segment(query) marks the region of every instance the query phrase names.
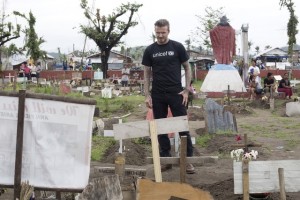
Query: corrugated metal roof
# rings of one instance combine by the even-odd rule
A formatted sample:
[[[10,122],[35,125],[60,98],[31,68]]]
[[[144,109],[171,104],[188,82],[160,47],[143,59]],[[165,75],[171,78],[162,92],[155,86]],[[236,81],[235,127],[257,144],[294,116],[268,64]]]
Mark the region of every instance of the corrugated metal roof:
[[[282,56],[288,56],[287,52],[286,52],[281,49],[277,47],[278,48],[268,49],[262,52],[255,56],[255,58],[262,56],[267,56],[265,57],[271,56],[275,57]]]

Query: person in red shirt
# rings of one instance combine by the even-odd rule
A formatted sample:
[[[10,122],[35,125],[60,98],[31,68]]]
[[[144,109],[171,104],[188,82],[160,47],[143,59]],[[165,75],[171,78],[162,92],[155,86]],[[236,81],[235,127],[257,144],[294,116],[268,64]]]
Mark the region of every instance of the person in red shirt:
[[[31,80],[31,69],[27,66],[27,62],[23,62],[23,64],[21,64],[25,67],[23,69],[25,77],[27,77],[27,80]]]

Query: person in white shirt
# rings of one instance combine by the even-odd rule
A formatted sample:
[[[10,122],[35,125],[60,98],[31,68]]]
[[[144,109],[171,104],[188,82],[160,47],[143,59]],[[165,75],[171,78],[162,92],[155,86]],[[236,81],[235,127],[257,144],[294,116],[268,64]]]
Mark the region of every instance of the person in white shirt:
[[[130,70],[127,65],[124,65],[124,68],[122,70],[122,74],[121,81],[122,87],[128,87],[129,76],[130,74]]]
[[[249,68],[248,72],[249,76],[252,75],[256,74],[254,75],[256,75],[256,79],[258,82],[261,81],[260,76],[260,70],[258,66],[256,64],[256,60],[254,59],[252,59],[252,64]]]

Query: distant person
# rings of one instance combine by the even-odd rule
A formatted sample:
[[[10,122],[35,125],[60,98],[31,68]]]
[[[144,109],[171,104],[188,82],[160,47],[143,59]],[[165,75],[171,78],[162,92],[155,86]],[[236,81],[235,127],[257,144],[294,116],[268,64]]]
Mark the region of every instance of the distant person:
[[[41,70],[42,72],[41,62],[38,62],[36,68],[36,78],[39,79],[40,75]]]
[[[250,100],[254,100],[256,97],[258,95],[263,93],[263,89],[260,82],[256,77],[257,77],[257,74],[252,74],[254,75],[250,75],[249,82],[249,91],[250,95],[249,98]]]
[[[272,91],[274,94],[275,90],[275,82],[273,74],[270,72],[268,72],[267,76],[264,80],[264,91],[267,93]]]
[[[121,72],[122,72],[121,83],[123,88],[124,87],[128,87],[129,77],[130,73],[130,69],[128,67],[126,63],[124,66],[124,67]]]
[[[63,61],[62,65],[63,63],[63,70],[66,71],[68,69],[67,62],[68,61]]]
[[[278,88],[278,92],[284,92],[287,98],[291,99],[291,97],[293,94],[293,93],[292,89],[291,84],[288,78],[288,73],[285,73],[283,79],[280,80]]]
[[[236,47],[235,42],[235,31],[230,25],[226,16],[224,16],[220,18],[220,23],[210,31],[209,32],[213,50],[214,57],[216,58],[218,64],[231,64],[232,60],[232,57],[235,56],[235,51]]]
[[[187,115],[187,111],[186,106],[188,102],[189,87],[191,80],[191,73],[189,63],[189,57],[186,50],[182,44],[176,41],[169,39],[168,36],[170,32],[170,25],[167,19],[161,19],[155,22],[154,27],[155,34],[157,41],[146,48],[143,55],[142,63],[144,66],[144,82],[145,102],[147,107],[153,110],[154,119],[166,118],[168,114],[168,108],[169,106],[174,117]],[[160,157],[171,157],[170,149],[171,150],[170,140],[167,133],[158,136],[160,151]],[[193,147],[190,135],[188,131],[180,132],[180,136],[187,136],[187,156],[189,157],[193,156]],[[185,71],[186,86],[185,90],[182,86],[181,77],[181,69],[182,65]],[[195,173],[195,169],[191,163],[186,166],[186,173]],[[171,163],[166,165],[161,165],[161,170],[164,171],[172,168]],[[150,77],[152,75],[152,89],[150,93]]]
[[[25,76],[24,71],[25,66],[27,63],[28,62],[23,62],[20,67],[20,69],[18,73],[18,77],[24,77]]]
[[[248,72],[249,76],[252,75],[254,75],[255,73],[257,81],[261,81],[260,76],[260,70],[258,66],[256,64],[256,60],[254,59],[253,58],[251,63],[253,64],[249,67]]]
[[[26,78],[27,76],[27,80],[31,80],[31,69],[27,66],[27,62],[22,63],[24,64],[24,69],[23,67],[24,75]]]
[[[75,64],[72,58],[70,58],[69,64],[69,68],[70,70],[74,70],[74,66]]]
[[[33,64],[31,67],[31,77],[37,77],[37,66]]]

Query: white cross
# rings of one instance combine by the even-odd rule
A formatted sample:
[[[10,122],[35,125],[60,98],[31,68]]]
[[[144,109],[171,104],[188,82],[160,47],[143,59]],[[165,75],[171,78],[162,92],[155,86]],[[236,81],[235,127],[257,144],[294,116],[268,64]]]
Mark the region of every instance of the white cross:
[[[11,79],[12,77],[12,82],[14,82],[14,77],[16,76],[11,76],[10,72],[9,75],[4,77],[9,78],[9,82],[11,83]]]

